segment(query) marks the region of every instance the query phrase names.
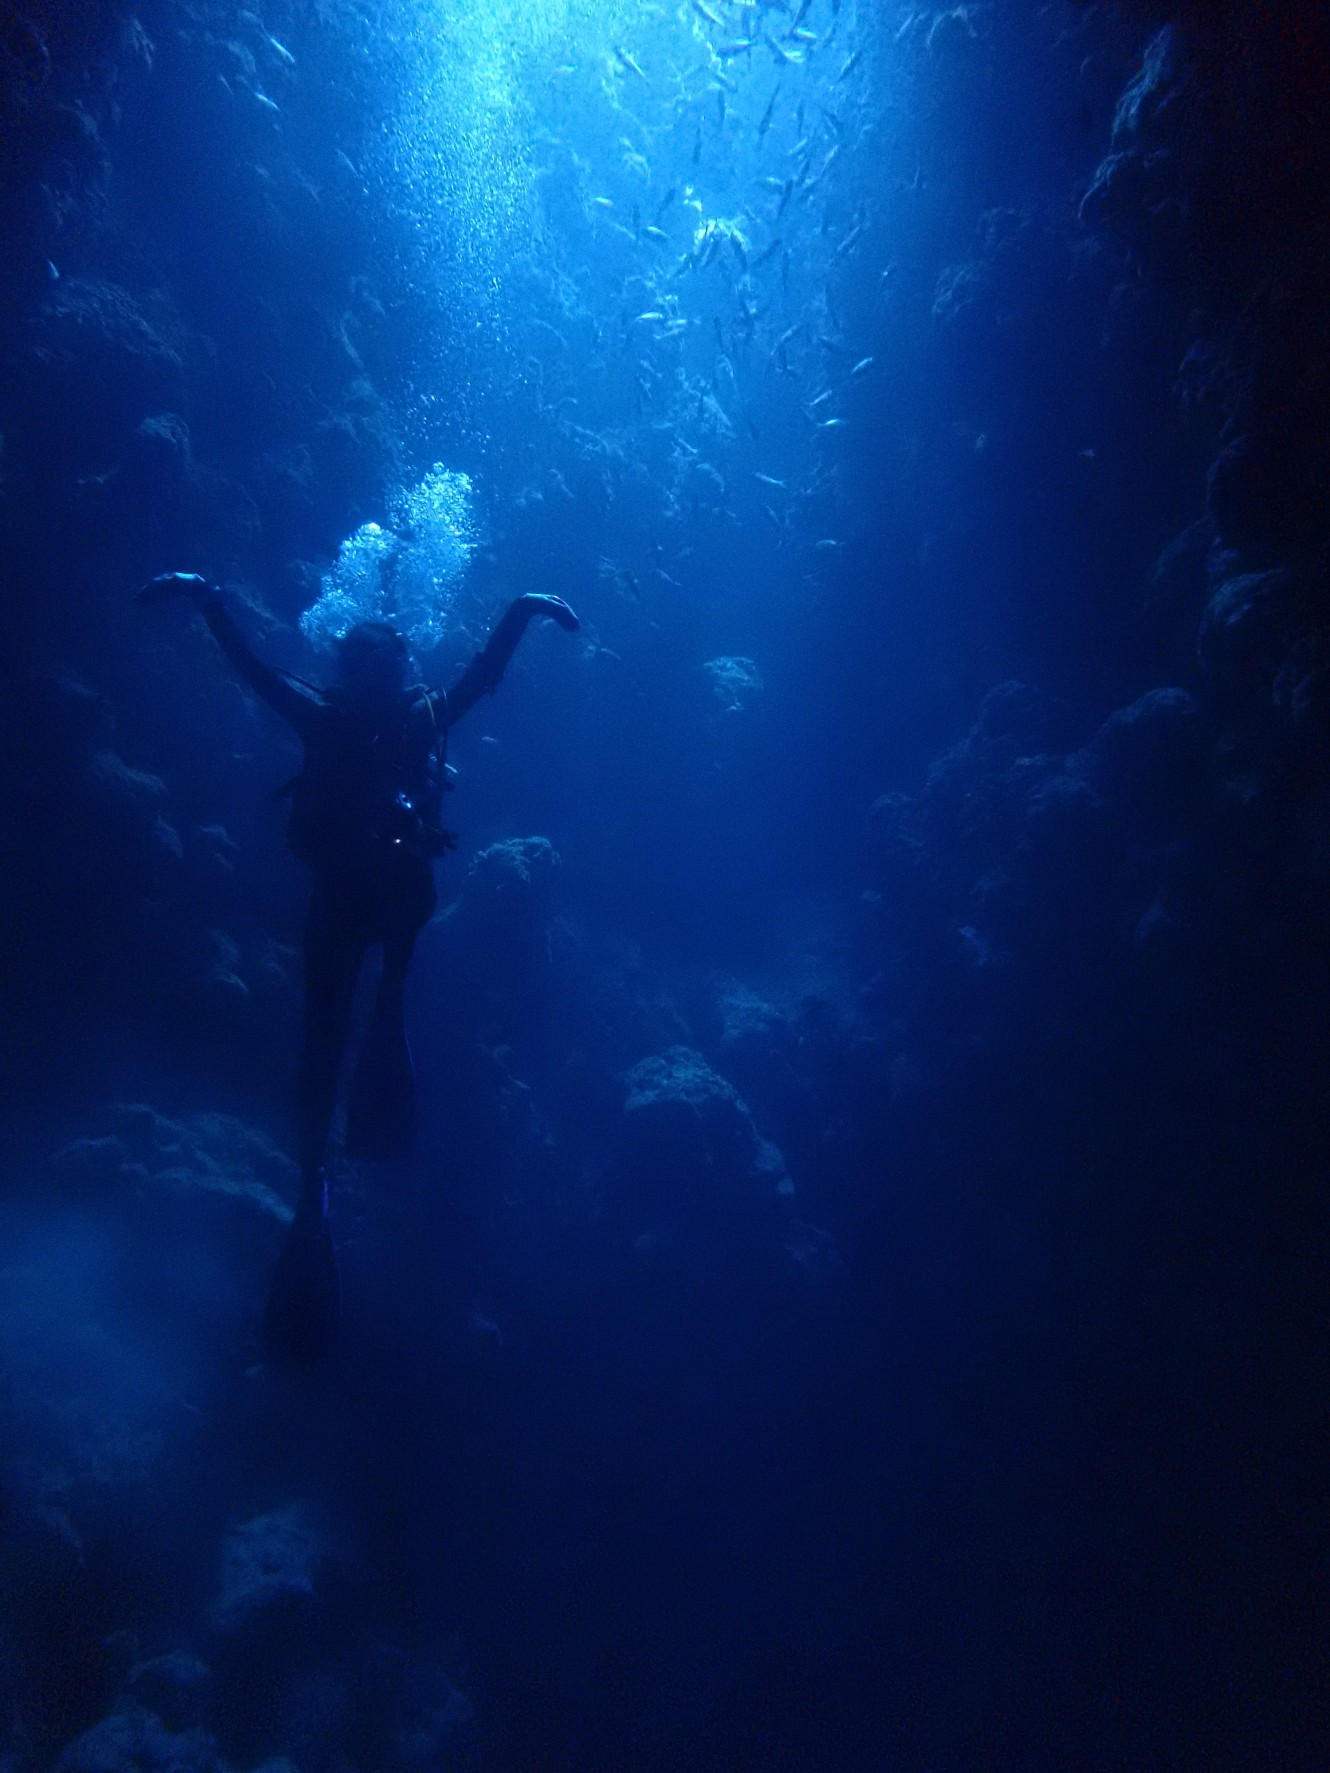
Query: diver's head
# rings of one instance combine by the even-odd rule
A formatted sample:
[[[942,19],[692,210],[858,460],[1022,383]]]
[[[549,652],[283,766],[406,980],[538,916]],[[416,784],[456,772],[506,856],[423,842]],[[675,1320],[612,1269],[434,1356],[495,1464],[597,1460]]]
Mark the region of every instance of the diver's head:
[[[405,685],[409,649],[405,637],[388,623],[373,620],[355,623],[339,641],[337,648],[338,679],[342,687],[358,699],[373,701],[388,699],[401,692]]]

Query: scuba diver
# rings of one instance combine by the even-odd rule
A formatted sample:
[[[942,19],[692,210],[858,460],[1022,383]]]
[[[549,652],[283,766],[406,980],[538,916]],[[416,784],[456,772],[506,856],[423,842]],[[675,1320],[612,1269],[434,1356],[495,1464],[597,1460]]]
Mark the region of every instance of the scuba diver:
[[[144,606],[179,598],[195,605],[230,663],[257,695],[295,730],[305,748],[302,771],[278,796],[290,795],[289,848],[314,874],[303,942],[305,1018],[296,1092],[300,1189],[295,1215],[275,1271],[262,1320],[266,1351],[274,1360],[309,1364],[332,1352],[340,1314],[340,1285],[331,1235],[326,1159],[358,976],[369,947],[382,948],[382,975],[347,1103],[345,1149],[353,1156],[382,1161],[402,1161],[414,1146],[416,1087],[404,1023],[404,985],[415,941],[437,905],[433,863],[458,840],[440,824],[447,732],[485,695],[495,692],[530,620],[548,616],[570,633],[580,626],[571,608],[558,597],[531,593],[515,599],[451,689],[433,690],[408,682],[408,642],[388,622],[356,622],[337,643],[337,682],[319,690],[270,667],[257,656],[227,609],[219,588],[198,574],[167,573],[152,580],[135,599]]]

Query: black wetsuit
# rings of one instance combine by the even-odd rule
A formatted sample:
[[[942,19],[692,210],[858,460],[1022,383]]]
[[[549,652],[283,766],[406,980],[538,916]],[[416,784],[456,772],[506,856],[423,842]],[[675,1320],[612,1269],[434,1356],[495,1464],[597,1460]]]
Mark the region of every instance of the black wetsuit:
[[[335,1107],[358,973],[369,947],[382,944],[383,968],[367,1052],[396,1042],[409,1079],[403,1022],[404,983],[414,944],[437,902],[430,835],[417,810],[437,786],[448,730],[485,694],[496,689],[523,629],[510,611],[450,691],[408,690],[381,708],[369,711],[337,692],[306,689],[258,659],[220,600],[203,605],[205,620],[227,657],[254,691],[299,734],[304,747],[305,767],[294,786],[289,845],[315,875],[304,936],[305,1029],[298,1076],[299,1156],[304,1177],[315,1177],[323,1161]],[[388,1147],[361,1154],[401,1158],[410,1139],[400,1131],[415,1111],[413,1098],[392,1116],[399,1133]]]

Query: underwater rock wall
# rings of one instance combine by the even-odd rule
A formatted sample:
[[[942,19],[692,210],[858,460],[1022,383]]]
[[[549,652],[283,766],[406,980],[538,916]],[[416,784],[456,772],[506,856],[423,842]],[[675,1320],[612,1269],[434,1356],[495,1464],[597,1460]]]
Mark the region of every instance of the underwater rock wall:
[[[969,1228],[942,1247],[903,1202],[864,1201],[854,1236],[884,1287],[899,1286],[901,1260],[963,1266],[968,1310],[993,1310],[991,1254],[1040,1292],[1041,1333],[1058,1345],[1057,1369],[1044,1372],[1003,1305],[996,1307],[1025,1364],[1020,1383],[974,1367],[993,1392],[975,1419],[1000,1448],[987,1477],[1010,1520],[1041,1499],[1015,1537],[1026,1572],[1057,1565],[1047,1521],[1062,1510],[1080,1522],[1076,1579],[1096,1590],[1106,1623],[1168,1616],[1169,1556],[1156,1540],[1129,1541],[1124,1563],[1093,1548],[1107,1521],[1143,1520],[1192,1494],[1183,1446],[1215,1477],[1215,1498],[1190,1512],[1188,1631],[1236,1665],[1251,1666],[1277,1638],[1299,1694],[1298,1717],[1283,1716],[1260,1675],[1190,1740],[1235,1767],[1272,1751],[1309,1765],[1311,1665],[1298,1612],[1306,1593],[1293,1544],[1263,1526],[1278,1496],[1310,1509],[1307,1311],[1323,1287],[1327,1245],[1320,1079],[1330,1056],[1330,950],[1323,913],[1330,846],[1323,665],[1330,614],[1330,397],[1326,289],[1330,219],[1324,120],[1330,89],[1328,26],[1305,8],[1153,8],[1139,64],[1120,95],[1110,144],[1079,202],[1085,241],[1114,267],[1104,324],[1144,303],[1166,341],[1158,392],[1171,385],[1170,430],[1198,467],[1152,575],[1122,587],[1116,635],[1158,683],[1088,731],[1084,714],[1016,682],[989,691],[968,736],[935,760],[920,791],[884,795],[870,816],[871,886],[861,906],[866,951],[878,959],[869,1020],[897,1046],[858,1175],[909,1155],[915,1188],[926,1175]],[[939,317],[950,326],[993,292],[997,271],[984,264],[939,290]],[[1262,1624],[1234,1619],[1232,1595],[1251,1586]],[[985,1237],[965,1205],[985,1193],[995,1215]],[[1128,1679],[1140,1704],[1156,1682],[1136,1659]],[[1060,1448],[1042,1445],[1041,1410],[1060,1422]],[[1199,1713],[1200,1678],[1189,1669],[1182,1708]],[[1137,1462],[1145,1444],[1165,1462],[1147,1474]]]
[[[1323,884],[1326,626],[1330,616],[1330,343],[1323,292],[1330,248],[1323,113],[1330,81],[1326,28],[1302,10],[1174,8],[1159,15],[1117,103],[1109,149],[1080,198],[1080,237],[1017,214],[986,216],[979,257],[943,275],[933,310],[951,351],[956,398],[1008,402],[998,356],[1022,351],[1039,256],[1061,256],[1082,316],[1097,309],[1110,362],[1123,351],[1122,316],[1142,310],[1176,355],[1161,355],[1151,423],[1169,425],[1184,472],[1172,485],[1186,499],[1185,461],[1198,464],[1181,526],[1141,584],[1119,586],[1117,616],[1099,619],[1108,657],[1124,657],[1143,692],[1087,735],[1072,708],[1015,683],[990,691],[969,738],[934,762],[923,794],[888,795],[875,807],[871,840],[886,866],[868,923],[931,925],[927,948],[979,973],[1038,966],[1060,993],[1092,965],[1106,978],[1173,933],[1191,957],[1168,950],[1178,978],[1218,980],[1246,965],[1321,978],[1326,948],[1308,913]],[[1119,419],[1118,445],[1152,447]],[[1169,673],[1161,689],[1140,681],[1151,670]]]
[[[993,691],[968,742],[933,766],[923,798],[879,810],[897,856],[912,848],[935,876],[948,876],[965,854],[975,926],[986,964],[996,907],[1010,896],[1012,876],[1039,883],[1048,900],[1030,907],[1022,944],[1033,954],[1061,923],[1091,947],[1094,919],[1063,891],[1056,860],[1079,867],[1108,915],[1107,888],[1135,877],[1144,896],[1148,847],[1193,873],[1195,901],[1164,918],[1197,944],[1209,928],[1208,960],[1191,965],[1221,976],[1248,936],[1270,964],[1269,935],[1282,931],[1288,967],[1324,966],[1324,946],[1306,920],[1289,911],[1320,891],[1326,635],[1330,611],[1330,425],[1330,339],[1322,293],[1330,252],[1325,140],[1315,126],[1330,87],[1326,31],[1303,14],[1226,8],[1164,24],[1151,39],[1116,108],[1111,147],[1080,202],[1081,222],[1117,267],[1106,315],[1148,292],[1181,352],[1174,381],[1175,429],[1207,449],[1212,463],[1179,535],[1162,550],[1148,585],[1123,589],[1123,639],[1143,610],[1178,689],[1156,690],[1111,717],[1088,747],[1053,766],[1049,716],[1033,714],[1030,691]],[[1001,267],[1004,247],[994,240],[979,272],[952,279],[937,299],[944,318],[973,305]],[[1124,903],[1113,915],[1123,942],[1160,936],[1159,916],[1142,923]],[[1108,843],[1094,833],[1115,802],[1130,822]]]
[[[207,756],[247,751],[263,728],[221,673],[210,674],[203,702],[180,680],[181,624],[156,632],[128,602],[151,573],[185,564],[237,587],[278,647],[340,539],[373,511],[400,452],[387,392],[395,373],[391,321],[374,274],[384,222],[370,211],[353,156],[376,111],[375,83],[389,77],[359,39],[283,6],[255,12],[171,0],[146,6],[37,4],[8,14],[0,54],[0,184],[6,252],[0,275],[0,571],[9,587],[3,648],[8,756],[0,813],[10,858],[0,899],[7,922],[26,933],[18,961],[25,1030],[10,1054],[14,1067],[38,1066],[80,1012],[90,1033],[152,998],[173,1007],[175,1043],[200,1055],[243,1027],[257,1057],[282,964],[262,935],[273,903],[252,840],[275,833],[260,792],[213,780]],[[303,22],[300,63],[285,40]],[[169,757],[166,781],[143,766]]]

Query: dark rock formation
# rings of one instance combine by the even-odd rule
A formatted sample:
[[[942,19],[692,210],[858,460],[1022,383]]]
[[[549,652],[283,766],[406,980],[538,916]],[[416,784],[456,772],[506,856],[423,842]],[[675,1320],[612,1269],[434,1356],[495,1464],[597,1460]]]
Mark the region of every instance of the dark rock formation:
[[[746,1104],[731,1085],[713,1071],[698,1052],[681,1046],[640,1062],[627,1073],[621,1148],[615,1163],[613,1215],[645,1236],[693,1241],[734,1235],[736,1229],[751,1231],[773,1215],[777,1197],[793,1192],[780,1151],[759,1135]]]
[[[210,1625],[219,1638],[230,1644],[255,1638],[266,1641],[293,1629],[316,1605],[318,1573],[330,1555],[328,1531],[306,1504],[293,1504],[241,1523],[228,1534],[222,1549],[218,1591],[210,1612]]]
[[[180,330],[170,313],[146,314],[147,304],[122,287],[93,279],[61,278],[28,319],[24,351],[15,371],[15,432],[25,467],[64,478],[113,468],[138,427],[151,415],[178,406],[184,395],[184,366],[180,350],[163,336]],[[160,298],[152,298],[151,307],[162,310]]]
[[[51,1171],[61,1189],[120,1210],[141,1211],[157,1224],[173,1217],[181,1231],[223,1238],[233,1255],[252,1261],[271,1252],[275,1231],[289,1222],[296,1175],[294,1163],[256,1130],[225,1114],[202,1114],[177,1123],[146,1105],[124,1105],[112,1111],[112,1133],[78,1139],[54,1156]]]
[[[206,1730],[194,1727],[175,1731],[143,1706],[128,1702],[67,1746],[56,1763],[56,1773],[232,1773],[220,1758],[216,1741]]]

